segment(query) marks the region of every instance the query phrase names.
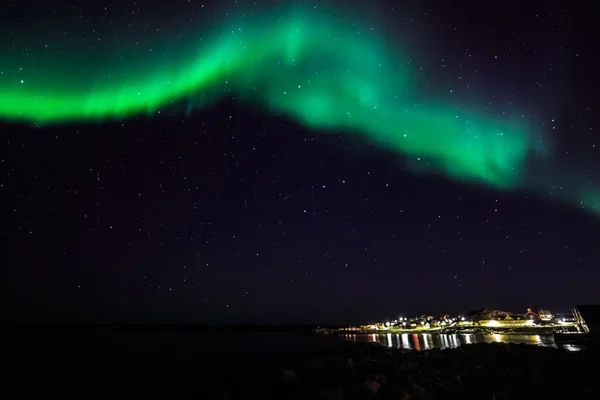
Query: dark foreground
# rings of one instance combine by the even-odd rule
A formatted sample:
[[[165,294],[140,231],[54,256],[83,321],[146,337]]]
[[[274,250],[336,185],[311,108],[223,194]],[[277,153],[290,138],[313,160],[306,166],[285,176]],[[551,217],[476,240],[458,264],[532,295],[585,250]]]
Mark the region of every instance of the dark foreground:
[[[577,352],[527,345],[493,344],[473,344],[449,350],[434,350],[423,352],[404,352],[370,343],[366,344],[347,344],[324,354],[289,363],[287,369],[272,370],[268,376],[265,371],[249,371],[214,382],[211,398],[232,399],[242,398],[257,399],[432,399],[596,399],[600,393],[597,388],[598,381],[596,352],[593,348]]]
[[[87,398],[226,399],[393,399],[400,400],[435,399],[598,399],[598,350],[595,343],[588,344],[586,349],[578,351],[520,344],[471,344],[444,350],[409,351],[380,346],[374,343],[342,342],[337,338],[290,335],[242,334],[221,333],[201,336],[196,332],[130,334],[96,331],[86,335],[62,330],[42,335],[24,330],[6,332],[1,343],[4,390],[10,392],[13,383],[22,396],[32,394],[72,396]]]

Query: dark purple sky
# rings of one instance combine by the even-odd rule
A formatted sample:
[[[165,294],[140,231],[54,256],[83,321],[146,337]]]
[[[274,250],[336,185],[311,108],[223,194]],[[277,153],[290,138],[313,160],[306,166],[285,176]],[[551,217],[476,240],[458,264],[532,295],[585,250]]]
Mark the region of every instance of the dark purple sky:
[[[458,312],[486,306],[519,312],[528,307],[568,311],[575,303],[598,303],[600,219],[573,207],[557,204],[531,194],[502,193],[433,176],[415,176],[404,167],[402,160],[360,140],[306,130],[297,123],[226,100],[193,114],[137,118],[116,123],[42,128],[0,124],[0,242],[2,246],[2,312],[7,321],[182,321],[229,323],[356,323],[414,313]],[[552,136],[564,168],[597,175],[599,156],[596,74],[600,65],[594,45],[598,38],[590,11],[566,1],[501,2],[483,1],[424,2],[401,9],[398,2],[377,1],[369,10],[387,30],[393,28],[412,51],[427,78],[418,83],[424,95],[435,97],[459,75],[471,78],[466,96],[491,102],[490,107],[535,110],[543,133]],[[27,34],[39,13],[49,11],[30,4],[29,13],[15,12],[23,28],[10,37],[0,36],[0,65],[15,37]],[[198,12],[201,1],[172,1],[174,19]],[[56,23],[61,25],[60,9],[75,2],[56,2]],[[144,9],[143,18],[152,18],[152,10]],[[134,17],[122,13],[120,23]],[[150,7],[140,0],[135,8]],[[122,7],[134,7],[125,0]]]

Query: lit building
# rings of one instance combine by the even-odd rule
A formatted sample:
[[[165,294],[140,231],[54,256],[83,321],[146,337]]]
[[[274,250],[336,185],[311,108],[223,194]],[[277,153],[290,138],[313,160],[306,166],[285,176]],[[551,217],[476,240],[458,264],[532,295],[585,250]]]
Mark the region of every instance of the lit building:
[[[554,316],[549,310],[544,310],[542,309],[538,311],[538,314],[541,321],[543,321],[548,322],[553,320]]]
[[[540,320],[538,314],[534,313],[529,308],[525,315],[511,313],[506,311],[498,310],[493,310],[485,308],[472,317],[474,324],[481,326],[492,327],[508,327],[531,326]]]
[[[363,330],[370,331],[375,330],[379,330],[379,327],[375,324],[368,324],[370,325],[366,325],[360,326],[360,329]]]
[[[341,328],[338,330],[343,331],[354,331],[352,332],[356,331],[360,332],[361,330],[361,328],[359,327],[344,327],[346,328]]]
[[[525,318],[529,320],[540,320],[540,316],[537,314],[533,312],[531,308],[528,308],[527,311],[526,315],[525,313]]]
[[[479,320],[478,322],[480,326],[491,327],[515,327],[530,326],[534,325],[535,321],[534,319],[528,319],[521,315],[511,315],[509,314],[504,316],[499,316],[492,318]]]

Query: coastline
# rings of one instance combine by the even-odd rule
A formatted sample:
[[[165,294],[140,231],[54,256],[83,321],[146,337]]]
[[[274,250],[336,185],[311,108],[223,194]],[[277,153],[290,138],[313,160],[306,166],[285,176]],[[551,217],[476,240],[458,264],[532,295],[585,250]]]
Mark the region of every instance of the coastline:
[[[345,343],[321,353],[310,353],[263,370],[256,369],[227,379],[210,393],[211,398],[231,399],[236,398],[278,398],[357,399],[388,398],[408,400],[415,399],[459,398],[464,399],[512,399],[533,398],[556,399],[574,398],[591,399],[597,391],[594,370],[588,367],[597,357],[597,348],[575,353],[559,349],[521,344],[483,343],[442,350],[436,349],[417,352],[385,347],[375,343]]]
[[[498,334],[505,335],[552,335],[556,328],[552,327],[519,327],[515,328],[489,327],[464,327],[466,328],[428,329],[397,329],[375,330],[363,330],[353,331],[339,330],[338,333],[343,334],[374,334],[378,335],[391,334],[464,334],[489,335],[494,335]]]

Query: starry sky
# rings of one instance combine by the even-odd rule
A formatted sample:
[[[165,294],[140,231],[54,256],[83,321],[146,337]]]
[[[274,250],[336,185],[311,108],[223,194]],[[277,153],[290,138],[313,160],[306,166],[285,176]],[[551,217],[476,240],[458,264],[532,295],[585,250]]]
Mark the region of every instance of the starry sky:
[[[463,312],[486,305],[518,312],[528,307],[567,310],[575,304],[598,302],[599,257],[595,240],[600,233],[600,165],[594,83],[600,61],[593,47],[598,35],[592,17],[582,5],[557,0],[548,2],[438,1],[409,2],[307,1],[86,1],[64,0],[59,2],[13,1],[0,22],[0,236],[4,257],[1,282],[3,316],[14,321],[260,323],[357,323],[418,313]]]

